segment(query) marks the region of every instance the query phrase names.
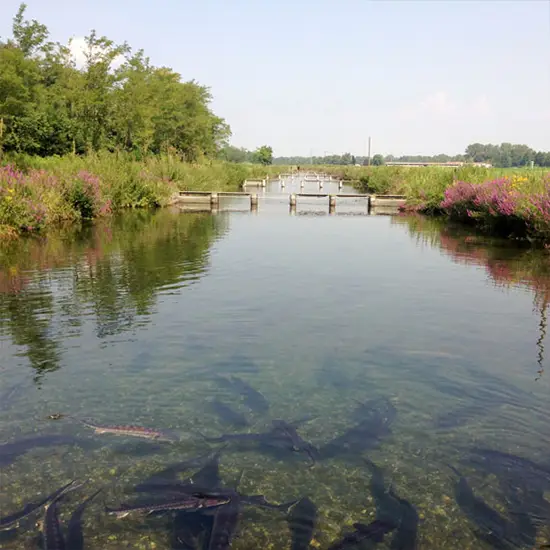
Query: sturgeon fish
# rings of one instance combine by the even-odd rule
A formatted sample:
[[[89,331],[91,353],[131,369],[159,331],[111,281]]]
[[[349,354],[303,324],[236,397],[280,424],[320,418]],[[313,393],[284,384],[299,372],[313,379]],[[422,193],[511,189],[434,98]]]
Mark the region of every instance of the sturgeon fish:
[[[115,516],[119,519],[127,516],[132,513],[145,514],[147,515],[155,512],[178,511],[186,510],[191,511],[202,509],[219,507],[230,502],[230,498],[224,495],[216,496],[212,496],[199,493],[191,495],[183,495],[178,498],[166,501],[147,504],[131,505],[123,505],[117,509],[106,507],[106,512]]]
[[[82,516],[86,507],[103,489],[100,488],[82,502],[72,514],[67,527],[67,545],[70,550],[84,550],[84,541],[82,527]]]
[[[76,484],[76,481],[72,481],[61,489],[58,494],[54,497],[46,508],[45,516],[42,527],[43,545],[43,550],[66,550],[66,545],[58,516],[58,503],[68,492],[81,487],[83,483]]]
[[[329,550],[347,550],[348,548],[355,547],[363,541],[371,540],[377,542],[383,542],[385,535],[395,529],[396,525],[390,521],[386,520],[376,519],[367,525],[362,523],[354,523],[353,526],[355,530],[351,533],[347,534],[339,541],[332,544],[329,548]]]
[[[82,420],[80,422],[89,428],[93,429],[96,434],[110,434],[143,438],[158,441],[171,441],[169,442],[179,441],[179,437],[166,431],[157,430],[140,426],[128,425],[119,425],[109,426],[93,424],[93,423]]]
[[[29,516],[36,511],[49,502],[57,498],[66,491],[70,490],[75,483],[75,481],[71,481],[71,482],[51,493],[51,494],[40,500],[26,504],[22,509],[12,514],[0,518],[0,531],[16,528],[21,520]]]

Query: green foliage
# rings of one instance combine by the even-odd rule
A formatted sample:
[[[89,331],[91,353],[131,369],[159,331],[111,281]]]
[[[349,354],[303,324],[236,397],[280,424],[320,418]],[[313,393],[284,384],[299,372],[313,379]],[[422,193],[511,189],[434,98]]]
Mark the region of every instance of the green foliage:
[[[230,145],[226,145],[221,148],[219,155],[219,159],[224,161],[236,163],[257,163],[259,162],[255,152],[254,151],[250,151],[244,148],[240,148]]]
[[[258,162],[263,165],[271,165],[273,162],[273,151],[271,147],[266,145],[259,147],[255,152],[255,156]]]
[[[467,146],[465,154],[453,155],[440,154],[431,156],[427,155],[406,155],[400,156],[375,154],[371,161],[371,165],[378,165],[392,162],[413,163],[481,162],[490,164],[494,167],[506,168],[511,167],[529,167],[532,160],[535,166],[544,167],[550,167],[550,152],[537,152],[525,145],[517,145],[506,143],[499,145],[485,145],[477,143]],[[353,157],[348,153],[341,155],[332,155],[320,157],[313,156],[309,157],[276,157],[273,163],[287,165],[335,165],[344,166],[358,163],[368,165],[367,158],[359,156]],[[381,157],[383,162],[375,161]]]
[[[374,166],[380,166],[386,163],[385,162],[383,155],[379,154],[375,154],[372,159],[371,164]]]
[[[466,157],[475,162],[489,162],[494,166],[503,168],[529,166],[531,162],[542,167],[550,166],[550,152],[537,152],[526,145],[505,143],[499,145],[474,143],[468,146],[466,150]]]
[[[85,63],[82,69],[76,67],[67,46],[47,41],[49,34],[46,27],[34,20],[25,21],[26,4],[22,4],[13,21],[13,38],[0,43],[0,152],[18,152],[43,156],[108,151],[129,151],[140,157],[151,153],[172,152],[184,160],[195,162],[205,158],[215,158],[231,134],[229,126],[210,110],[211,95],[209,89],[191,80],[183,82],[180,75],[168,68],[154,68],[141,50],[133,54],[127,43],[117,44],[92,30],[85,40]],[[122,59],[122,65],[115,69],[115,63]]]
[[[0,168],[0,233],[12,235],[18,232],[37,229],[62,221],[72,221],[99,217],[122,208],[150,208],[167,204],[176,190],[236,191],[245,179],[261,178],[282,172],[281,167],[270,167],[257,164],[236,164],[217,161],[209,163],[187,163],[172,155],[150,155],[138,162],[132,153],[100,153],[83,156],[70,155],[63,157],[53,156],[45,158],[18,153],[7,155],[4,160],[11,164]]]
[[[336,165],[340,166],[351,165],[362,162],[363,157],[355,156],[350,153],[345,153],[342,155],[326,155],[322,157],[318,156],[313,156],[305,157],[301,156],[283,157],[277,157],[272,160],[274,164],[291,166],[308,165]]]

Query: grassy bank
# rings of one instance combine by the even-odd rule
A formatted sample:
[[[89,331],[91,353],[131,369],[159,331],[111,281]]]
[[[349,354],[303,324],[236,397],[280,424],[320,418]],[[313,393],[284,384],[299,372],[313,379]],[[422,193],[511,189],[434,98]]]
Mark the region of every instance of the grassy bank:
[[[146,208],[165,205],[176,190],[237,191],[245,179],[275,175],[283,171],[283,167],[217,162],[198,164],[184,163],[171,156],[154,156],[142,161],[133,160],[131,156],[104,153],[90,156],[73,156],[44,158],[21,155],[5,158],[0,170],[0,236],[7,237],[40,230],[50,225],[100,217],[125,208]]]
[[[482,231],[509,238],[539,241],[550,247],[550,171],[546,168],[525,168],[500,169],[466,166],[458,168],[373,166],[369,167],[323,167],[317,168],[352,182],[360,191],[381,194],[404,194],[407,198],[407,210],[447,216],[451,219],[471,225]]]

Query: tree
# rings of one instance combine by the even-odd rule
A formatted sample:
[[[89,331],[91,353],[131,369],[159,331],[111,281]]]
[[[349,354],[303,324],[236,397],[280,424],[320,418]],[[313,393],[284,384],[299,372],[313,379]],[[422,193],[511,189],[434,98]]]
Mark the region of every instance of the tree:
[[[385,163],[384,158],[381,154],[376,154],[372,157],[372,161],[371,164],[375,166],[380,166],[384,164]]]
[[[266,145],[259,147],[255,152],[255,156],[257,160],[260,164],[267,165],[271,165],[273,162],[273,151],[271,147]]]
[[[227,123],[212,112],[210,105],[212,97],[209,89],[192,80],[183,82],[181,75],[165,67],[153,67],[142,51],[132,54],[129,46],[125,43],[119,45],[92,30],[85,40],[85,67],[77,69],[68,46],[48,42],[48,29],[36,21],[26,21],[24,17],[26,6],[22,3],[13,21],[13,38],[0,42],[0,117],[2,128],[0,135],[0,150],[42,155],[65,154],[72,151],[79,154],[103,150],[125,150],[144,154],[176,151],[184,160],[197,161],[206,157],[215,158],[228,141],[231,131]],[[117,69],[114,65],[121,57],[126,61]]]
[[[47,43],[46,41],[49,35],[49,31],[45,25],[39,23],[35,20],[29,21],[24,21],[24,14],[27,7],[26,3],[22,3],[17,13],[13,19],[12,32],[14,39],[14,43],[18,49],[22,52],[25,57],[30,57],[37,50],[43,48]]]
[[[487,162],[496,167],[509,167],[528,166],[532,160],[538,165],[541,159],[540,154],[538,154],[531,148],[523,144],[502,143],[499,145],[474,143],[470,145],[466,148],[466,159],[472,162]]]

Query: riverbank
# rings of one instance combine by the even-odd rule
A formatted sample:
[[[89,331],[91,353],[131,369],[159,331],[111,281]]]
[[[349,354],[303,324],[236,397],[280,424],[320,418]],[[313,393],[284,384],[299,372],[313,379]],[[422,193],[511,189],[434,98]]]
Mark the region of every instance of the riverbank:
[[[550,247],[550,172],[543,174],[530,174],[526,172],[522,174],[517,174],[495,178],[480,183],[458,180],[444,190],[443,196],[419,196],[410,198],[403,210],[443,215],[452,220],[473,226],[482,232],[511,239],[526,240]]]
[[[129,154],[104,154],[42,158],[25,155],[11,156],[0,168],[0,237],[14,237],[27,232],[35,232],[56,224],[96,218],[127,208],[148,208],[162,206],[168,203],[172,195],[179,190],[237,191],[245,179],[262,178],[283,172],[286,167],[216,162],[191,164],[183,162],[172,156],[154,156],[142,161],[133,160]]]
[[[26,155],[11,156],[0,169],[0,237],[15,237],[23,233],[39,231],[47,227],[65,222],[73,223],[108,215],[126,208],[149,208],[167,205],[175,192],[182,190],[211,191],[237,191],[245,179],[262,178],[289,171],[289,167],[221,162],[185,163],[172,156],[153,156],[137,162],[130,154],[101,153],[95,155],[40,158]],[[379,194],[400,194],[408,197],[404,210],[443,216],[473,226],[481,231],[509,238],[541,243],[550,247],[550,172],[546,169],[493,169],[469,166],[457,168],[424,167],[418,168],[386,166],[355,167],[318,166],[311,168],[335,175],[351,183],[361,192]]]
[[[498,169],[468,166],[457,168],[373,166],[369,167],[322,167],[327,171],[352,182],[360,191],[381,194],[404,194],[407,198],[407,205],[402,209],[406,211],[445,216],[449,219],[470,225],[483,232],[512,239],[525,240],[550,246],[550,171],[546,168],[528,168]]]

